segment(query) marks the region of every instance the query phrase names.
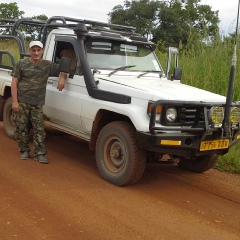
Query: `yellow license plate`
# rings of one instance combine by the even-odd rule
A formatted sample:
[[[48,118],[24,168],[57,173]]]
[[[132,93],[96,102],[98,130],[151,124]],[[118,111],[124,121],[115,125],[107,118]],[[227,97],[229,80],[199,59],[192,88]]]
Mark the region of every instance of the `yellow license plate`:
[[[200,144],[200,151],[216,150],[217,149],[225,149],[229,147],[229,139],[224,139],[226,140],[218,140],[206,141],[202,141]]]

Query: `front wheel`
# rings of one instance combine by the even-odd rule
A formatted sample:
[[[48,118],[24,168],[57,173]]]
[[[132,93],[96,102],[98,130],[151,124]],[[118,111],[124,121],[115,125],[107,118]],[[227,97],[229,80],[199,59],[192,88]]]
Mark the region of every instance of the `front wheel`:
[[[132,184],[138,181],[142,175],[145,169],[146,163],[146,151],[140,149],[135,138],[135,130],[130,124],[125,122],[118,121],[110,123],[103,127],[98,137],[96,145],[96,158],[97,166],[99,170],[102,177],[106,180],[116,185],[121,186]]]
[[[14,139],[14,128],[15,130],[14,124],[12,120],[12,99],[10,96],[6,101],[4,105],[3,113],[3,117],[4,129],[7,136],[13,139]]]
[[[218,155],[214,154],[210,154],[210,155],[199,156],[194,158],[195,159],[181,159],[179,163],[178,164],[181,168],[189,171],[201,173],[206,171],[213,167],[215,163],[216,163],[218,159]]]

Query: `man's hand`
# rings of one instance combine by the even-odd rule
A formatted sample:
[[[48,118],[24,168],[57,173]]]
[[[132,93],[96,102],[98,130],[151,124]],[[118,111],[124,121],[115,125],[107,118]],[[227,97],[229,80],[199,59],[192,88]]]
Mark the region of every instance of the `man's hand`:
[[[64,79],[59,79],[58,83],[58,87],[57,87],[59,91],[62,91],[64,87],[65,83],[64,84]]]
[[[59,82],[58,80],[58,85],[57,89],[60,91],[62,91],[64,87],[65,83],[65,80],[67,76],[67,73],[61,72],[60,71]]]
[[[17,102],[12,102],[12,110],[15,112],[19,112],[20,108],[19,107],[19,103]]]

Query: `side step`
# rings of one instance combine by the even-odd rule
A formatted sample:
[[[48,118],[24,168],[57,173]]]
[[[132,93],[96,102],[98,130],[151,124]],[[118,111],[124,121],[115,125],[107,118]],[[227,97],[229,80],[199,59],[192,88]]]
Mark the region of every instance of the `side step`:
[[[74,136],[75,136],[81,139],[89,142],[90,140],[90,134],[87,134],[83,132],[78,131],[73,129],[57,123],[50,121],[45,120],[44,123],[46,126],[51,127],[53,128],[61,131],[71,135]]]

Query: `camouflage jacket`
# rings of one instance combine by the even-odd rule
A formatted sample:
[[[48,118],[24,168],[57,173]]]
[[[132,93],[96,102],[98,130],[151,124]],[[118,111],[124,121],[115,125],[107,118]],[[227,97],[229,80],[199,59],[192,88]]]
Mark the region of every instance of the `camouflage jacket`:
[[[42,60],[37,64],[30,62],[28,58],[21,60],[17,62],[12,71],[12,76],[18,78],[19,82],[18,83],[18,101],[26,103],[33,105],[37,105],[39,104],[43,105],[45,102],[46,89],[47,81],[49,76],[59,76],[59,65],[47,60]]]

